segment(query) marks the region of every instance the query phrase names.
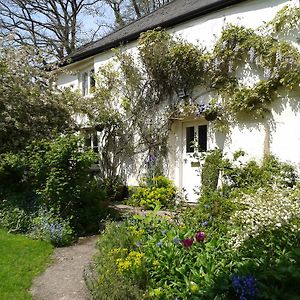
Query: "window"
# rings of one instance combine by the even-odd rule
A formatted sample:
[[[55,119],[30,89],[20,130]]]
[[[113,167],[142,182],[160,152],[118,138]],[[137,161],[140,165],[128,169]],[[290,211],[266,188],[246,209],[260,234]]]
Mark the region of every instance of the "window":
[[[94,133],[86,133],[85,140],[85,147],[88,148],[92,148],[95,153],[99,153],[99,141],[97,132],[92,132]]]
[[[96,85],[95,78],[95,73],[94,69],[90,69],[92,70],[85,72],[81,74],[81,87],[82,95],[85,96],[89,94],[93,93]]]
[[[194,126],[192,127],[187,127],[186,130],[186,153],[193,153],[194,151],[194,145],[195,135],[195,131]]]
[[[199,126],[198,127],[198,148],[200,152],[206,152],[207,150],[207,125],[201,125]]]
[[[82,95],[85,96],[88,94],[88,73],[86,72],[85,71],[82,75]]]
[[[206,152],[207,150],[207,125],[198,125],[200,126],[196,126],[186,127],[186,153],[192,153],[195,151],[194,147],[198,148],[198,151],[202,152]],[[198,141],[197,142],[197,143],[194,142]]]
[[[90,77],[89,92],[92,93],[93,93],[95,88],[96,83],[95,78],[95,72],[93,68],[90,72]]]

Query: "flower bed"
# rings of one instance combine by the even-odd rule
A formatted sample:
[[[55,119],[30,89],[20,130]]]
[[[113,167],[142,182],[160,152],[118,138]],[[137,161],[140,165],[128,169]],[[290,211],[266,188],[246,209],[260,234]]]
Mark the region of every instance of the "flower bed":
[[[237,177],[230,174],[236,181],[220,190],[208,192],[201,198],[197,207],[186,209],[172,216],[157,216],[158,207],[146,215],[136,215],[127,219],[122,223],[108,223],[105,230],[98,243],[99,253],[91,270],[93,275],[86,279],[94,299],[222,299],[226,300],[283,299],[297,299],[300,293],[300,286],[293,284],[300,281],[300,185],[296,183],[290,187],[278,177],[286,167],[271,159],[260,167],[251,163],[245,167],[235,171],[242,179],[247,172],[249,181],[248,185],[238,185]],[[250,187],[258,182],[249,179],[262,170],[265,180],[258,192]],[[272,169],[273,186],[269,185],[266,174],[271,174]]]

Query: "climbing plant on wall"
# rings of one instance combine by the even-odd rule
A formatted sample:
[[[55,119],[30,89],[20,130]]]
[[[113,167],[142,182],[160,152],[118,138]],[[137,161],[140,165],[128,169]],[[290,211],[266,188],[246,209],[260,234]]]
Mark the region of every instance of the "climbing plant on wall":
[[[241,114],[256,119],[265,117],[270,111],[270,105],[275,99],[279,89],[291,90],[300,86],[300,54],[298,49],[290,42],[277,38],[281,30],[292,30],[300,26],[299,8],[284,7],[276,16],[274,20],[255,30],[235,25],[226,26],[210,52],[201,46],[188,43],[181,38],[174,37],[165,31],[160,29],[152,30],[142,34],[138,41],[138,55],[134,55],[129,51],[116,50],[116,57],[113,63],[100,69],[98,75],[98,88],[93,99],[93,116],[96,123],[112,118],[117,121],[113,124],[118,124],[118,141],[122,141],[121,146],[127,150],[119,153],[124,153],[130,148],[132,154],[143,153],[156,158],[156,163],[163,165],[162,158],[166,157],[168,136],[172,118],[177,115],[191,115],[198,116],[205,111],[218,110],[218,115],[214,123],[222,129],[229,127],[230,123],[238,121]],[[257,82],[249,86],[242,83],[238,75],[248,66],[257,76]],[[196,87],[213,96],[209,108],[199,105],[195,92]],[[180,91],[184,91],[184,96],[180,99],[178,95]],[[113,126],[108,121],[103,128]],[[130,139],[121,138],[129,135]]]

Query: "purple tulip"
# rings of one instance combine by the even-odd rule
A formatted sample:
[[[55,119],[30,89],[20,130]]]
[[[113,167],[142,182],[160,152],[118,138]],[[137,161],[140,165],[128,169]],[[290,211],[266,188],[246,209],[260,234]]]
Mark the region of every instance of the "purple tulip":
[[[205,233],[201,231],[200,231],[196,233],[195,237],[198,242],[203,242],[205,238]]]
[[[193,243],[193,239],[187,238],[185,239],[184,239],[181,241],[182,245],[186,248],[190,248],[191,247]]]

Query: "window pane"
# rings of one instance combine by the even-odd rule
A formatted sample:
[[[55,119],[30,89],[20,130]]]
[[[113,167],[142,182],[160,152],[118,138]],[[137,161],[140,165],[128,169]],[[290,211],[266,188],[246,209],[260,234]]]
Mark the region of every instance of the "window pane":
[[[90,72],[90,93],[93,93],[94,92],[95,84],[95,77],[94,79],[95,73],[93,68]]]
[[[98,146],[98,138],[97,133],[94,133],[93,136],[93,151],[96,153],[100,152],[99,151]]]
[[[85,71],[85,73],[83,73],[82,78],[82,95],[84,96],[88,94],[88,75]]]
[[[202,126],[198,126],[198,143],[199,151],[206,152],[207,150],[207,125],[200,125]]]
[[[190,153],[194,152],[194,143],[195,131],[194,127],[187,127],[186,130],[186,153]]]
[[[85,142],[84,143],[86,148],[91,148],[91,137],[89,135],[85,135]]]

